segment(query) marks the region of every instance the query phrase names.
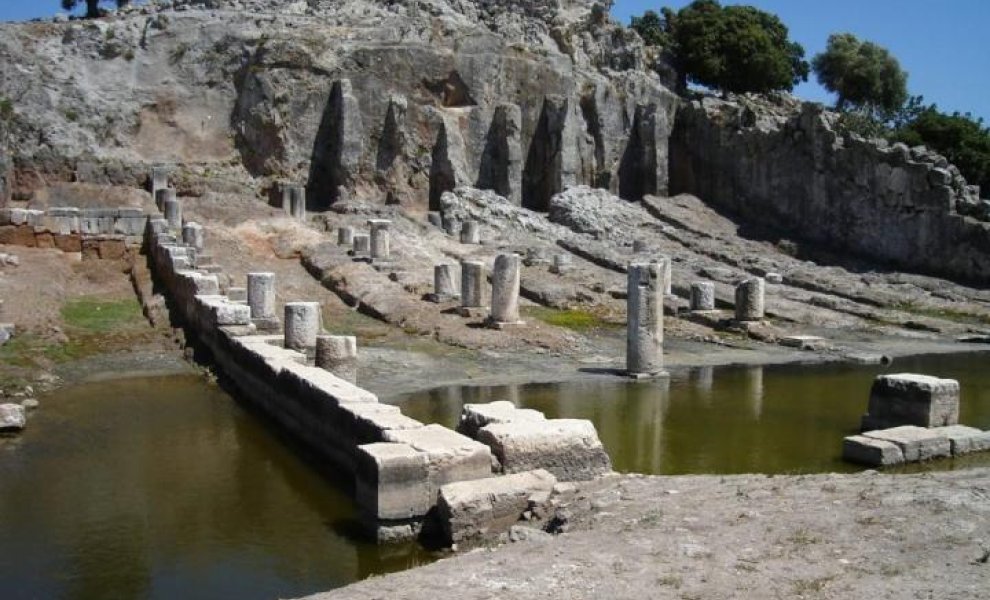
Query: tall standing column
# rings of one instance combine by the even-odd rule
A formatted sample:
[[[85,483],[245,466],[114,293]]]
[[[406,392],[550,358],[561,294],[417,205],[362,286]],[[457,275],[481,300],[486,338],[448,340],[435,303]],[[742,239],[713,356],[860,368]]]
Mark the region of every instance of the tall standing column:
[[[175,190],[167,190],[164,195],[163,200],[163,209],[164,215],[168,223],[169,230],[174,231],[181,231],[182,225],[182,214],[181,203],[175,195]]]
[[[491,310],[489,321],[494,326],[519,323],[520,257],[516,254],[502,254],[496,257],[492,274],[492,291]]]
[[[631,263],[628,272],[627,305],[627,372],[632,376],[650,376],[663,374],[663,314],[662,267],[659,263]]]
[[[158,191],[168,187],[168,171],[166,167],[162,166],[153,166],[151,172],[151,191],[153,199],[157,202],[158,200]],[[159,205],[159,211],[163,208]]]
[[[280,183],[280,192],[282,208],[286,215],[293,216],[292,197],[292,193],[291,184],[284,182]]]
[[[316,366],[322,368],[351,383],[357,383],[357,348],[356,337],[350,336],[318,335],[316,341],[316,356],[315,360]]]
[[[392,221],[381,219],[372,219],[367,221],[370,228],[370,248],[371,258],[375,260],[389,260],[390,256],[390,238],[389,227]]]
[[[736,319],[739,321],[754,321],[763,319],[765,314],[764,303],[765,284],[763,279],[758,277],[749,279],[737,285],[735,292],[735,305]]]
[[[252,320],[272,320],[276,318],[275,274],[266,272],[247,273],[247,302],[251,311]]]
[[[293,185],[289,187],[290,193],[291,216],[299,221],[306,221],[307,217],[306,210],[306,192],[305,187],[298,185]]]
[[[320,331],[321,315],[319,302],[290,302],[285,304],[284,311],[284,346],[290,349],[302,351],[315,350],[318,335]]]
[[[672,295],[672,260],[670,256],[661,255],[656,261],[661,267],[661,278],[662,282],[661,289],[663,295]]]
[[[466,260],[461,262],[461,297],[462,315],[471,316],[484,307],[484,300],[485,266],[482,261]]]

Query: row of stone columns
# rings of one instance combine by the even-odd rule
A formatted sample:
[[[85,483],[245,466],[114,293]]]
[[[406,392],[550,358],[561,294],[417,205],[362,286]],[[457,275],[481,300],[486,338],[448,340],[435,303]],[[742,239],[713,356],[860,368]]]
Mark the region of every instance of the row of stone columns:
[[[485,263],[480,260],[462,260],[461,265],[460,293],[458,295],[454,277],[454,265],[442,264],[434,266],[434,292],[431,299],[437,302],[443,302],[460,297],[462,316],[478,316],[488,307],[488,324],[496,328],[521,324],[519,313],[519,301],[521,270],[521,260],[518,254],[501,254],[496,257],[492,273],[491,306],[486,307],[484,294],[486,281]]]
[[[310,356],[315,356],[315,364],[352,383],[357,380],[357,347],[356,338],[352,336],[339,336],[323,334],[321,306],[319,302],[297,301],[285,303],[283,311],[284,347],[302,352]],[[250,309],[252,321],[261,328],[268,329],[277,328],[275,274],[268,272],[256,272],[247,274],[247,303]]]
[[[444,215],[438,211],[432,211],[428,213],[428,222],[437,227],[443,229],[446,234],[452,237],[458,238],[462,244],[466,244],[477,245],[481,243],[481,230],[480,225],[477,221],[471,220],[461,221],[452,217]]]
[[[357,258],[370,258],[374,261],[387,261],[391,259],[390,230],[391,221],[384,219],[369,219],[368,223],[370,232],[369,234],[355,232],[354,228],[350,226],[339,227],[337,231],[338,237],[337,242],[339,246],[352,246],[351,254]]]
[[[735,318],[739,321],[757,321],[763,319],[765,315],[765,284],[764,279],[758,277],[745,280],[737,285],[735,289]],[[715,295],[714,284],[710,282],[696,282],[691,285],[690,304],[691,311],[711,311],[715,309]]]

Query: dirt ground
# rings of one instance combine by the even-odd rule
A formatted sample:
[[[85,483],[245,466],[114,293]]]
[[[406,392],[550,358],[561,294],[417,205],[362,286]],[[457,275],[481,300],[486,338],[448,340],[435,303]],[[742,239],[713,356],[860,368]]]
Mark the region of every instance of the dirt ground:
[[[987,598],[990,580],[990,469],[892,476],[870,472],[854,475],[777,476],[684,476],[672,477],[614,476],[586,486],[571,504],[557,512],[568,516],[566,533],[476,550],[409,571],[372,578],[332,592],[311,596],[310,600],[557,598],[577,599],[662,598],[680,599],[769,598],[912,598],[964,599]]]

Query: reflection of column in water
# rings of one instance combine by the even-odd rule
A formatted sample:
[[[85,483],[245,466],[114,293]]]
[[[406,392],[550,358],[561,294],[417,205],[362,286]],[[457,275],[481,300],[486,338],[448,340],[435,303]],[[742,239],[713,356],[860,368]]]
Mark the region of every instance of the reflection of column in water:
[[[438,403],[436,413],[437,422],[454,427],[459,423],[462,407],[465,402],[463,393],[465,389],[463,386],[454,385],[446,387],[443,401]]]
[[[759,420],[762,414],[763,396],[763,366],[754,366],[746,369],[745,374],[745,384],[746,396],[752,411],[754,417]]]
[[[703,366],[694,370],[695,387],[698,392],[699,397],[705,406],[710,406],[714,376],[714,368],[711,366]]]
[[[495,399],[498,400],[505,400],[510,402],[517,407],[521,406],[520,386],[516,384],[501,386],[500,392]]]
[[[654,383],[654,389],[653,414],[647,425],[651,440],[651,447],[643,471],[653,473],[659,473],[663,462],[663,454],[664,424],[670,401],[670,378],[664,378]]]

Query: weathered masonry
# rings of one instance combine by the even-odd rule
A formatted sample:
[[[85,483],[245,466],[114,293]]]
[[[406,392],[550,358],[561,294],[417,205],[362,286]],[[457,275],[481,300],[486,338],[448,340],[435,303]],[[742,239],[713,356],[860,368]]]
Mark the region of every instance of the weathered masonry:
[[[0,208],[0,244],[45,248],[56,248],[65,252],[81,252],[84,259],[93,258],[109,259],[120,258],[129,250],[135,250],[141,246],[148,216],[142,209],[126,207],[114,208],[88,208],[58,207],[45,210],[14,208]]]
[[[279,327],[273,302],[275,280],[262,272],[249,275],[247,286],[222,290],[214,265],[209,272],[200,268],[203,255],[195,245],[182,242],[166,218],[154,217],[147,222],[147,247],[155,277],[170,298],[172,307],[238,393],[298,441],[354,480],[355,497],[369,531],[381,542],[417,537],[432,520],[446,486],[460,482],[477,482],[471,489],[503,488],[511,498],[528,497],[530,492],[543,490],[554,482],[592,478],[611,471],[611,462],[589,420],[531,418],[534,412],[499,406],[472,411],[473,426],[466,435],[438,425],[428,425],[403,415],[398,407],[380,403],[375,395],[351,383],[356,349],[352,339],[341,339],[343,351],[319,347],[337,339],[320,334],[319,303],[291,301],[284,306],[284,333],[258,334],[259,320],[271,331]],[[466,518],[454,498],[465,499],[465,489],[458,488],[448,491],[446,508],[436,529],[449,540],[460,539],[459,526],[489,530],[502,526],[508,516],[502,511],[497,519]],[[533,476],[506,478],[505,475],[541,471]]]

